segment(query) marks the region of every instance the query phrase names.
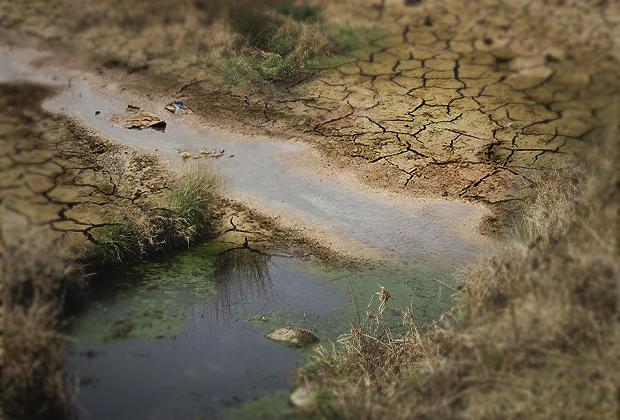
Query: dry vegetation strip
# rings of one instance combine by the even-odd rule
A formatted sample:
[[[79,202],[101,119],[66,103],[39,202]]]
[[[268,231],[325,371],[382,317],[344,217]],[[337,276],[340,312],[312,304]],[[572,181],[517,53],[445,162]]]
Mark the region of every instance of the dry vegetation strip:
[[[615,131],[586,164],[577,164],[541,179],[534,198],[526,203],[523,221],[519,222],[514,241],[489,260],[474,267],[468,274],[457,306],[433,327],[420,332],[411,322],[416,312],[404,311],[407,333],[398,335],[371,321],[343,336],[339,345],[332,351],[324,350],[315,362],[302,371],[301,380],[318,387],[317,412],[326,417],[365,418],[615,418],[617,412],[618,322],[616,281],[620,272],[617,238],[619,192],[617,135]]]

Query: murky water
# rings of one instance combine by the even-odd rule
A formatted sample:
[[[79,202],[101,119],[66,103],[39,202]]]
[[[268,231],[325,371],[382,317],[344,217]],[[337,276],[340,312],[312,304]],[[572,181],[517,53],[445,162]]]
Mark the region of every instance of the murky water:
[[[107,274],[98,282],[88,306],[73,322],[70,334],[75,340],[68,355],[68,368],[80,381],[76,404],[76,416],[81,419],[125,419],[214,418],[235,416],[228,410],[276,391],[286,391],[291,385],[292,371],[312,354],[312,349],[296,350],[270,341],[264,337],[266,332],[282,326],[295,325],[311,329],[327,344],[349,328],[366,309],[368,302],[381,285],[389,289],[393,296],[385,316],[385,321],[397,326],[402,315],[398,309],[413,306],[417,322],[423,324],[434,318],[451,303],[454,284],[448,269],[428,270],[393,263],[388,266],[349,268],[330,267],[304,261],[279,257],[270,258],[243,250],[222,253],[223,245],[211,243],[157,261],[140,263],[123,271]]]

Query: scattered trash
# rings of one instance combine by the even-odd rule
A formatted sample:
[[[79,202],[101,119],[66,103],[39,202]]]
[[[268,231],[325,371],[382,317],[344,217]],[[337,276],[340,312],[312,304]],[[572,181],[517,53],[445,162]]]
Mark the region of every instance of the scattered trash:
[[[200,150],[200,154],[206,157],[216,158],[220,158],[221,157],[225,154],[225,150],[223,149],[215,149],[213,150],[204,148]]]
[[[150,112],[145,111],[139,107],[132,105],[128,105],[127,109],[128,117],[124,119],[123,124],[124,127],[130,129],[141,129],[150,128],[164,132],[166,127],[166,122]]]
[[[225,149],[213,149],[203,148],[196,153],[192,153],[189,151],[181,149],[176,149],[180,157],[184,160],[190,159],[213,158],[217,159],[225,155]],[[228,157],[234,157],[234,155],[228,155]]]
[[[295,347],[301,347],[318,342],[319,341],[318,337],[308,330],[296,327],[287,327],[275,330],[267,334],[265,338],[284,344]]]
[[[185,106],[184,102],[179,100],[177,100],[165,106],[165,109],[172,113],[179,114],[187,114],[192,113],[191,109]]]

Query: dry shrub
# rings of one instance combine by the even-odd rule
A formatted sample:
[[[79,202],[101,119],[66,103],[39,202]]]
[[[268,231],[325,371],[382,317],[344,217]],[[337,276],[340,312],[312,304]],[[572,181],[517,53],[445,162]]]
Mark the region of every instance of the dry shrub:
[[[514,239],[492,258],[472,268],[466,275],[464,289],[454,310],[452,321],[420,333],[412,327],[406,333],[397,335],[386,331],[353,331],[331,352],[324,351],[313,365],[304,370],[303,380],[313,382],[320,388],[318,410],[327,417],[367,418],[614,418],[617,413],[617,385],[616,378],[618,354],[615,345],[617,330],[617,280],[620,269],[617,248],[618,195],[617,152],[612,136],[586,163],[573,162],[571,167],[541,176],[536,194],[526,203],[523,220],[516,228]]]
[[[12,217],[7,210],[1,209],[2,224],[2,259],[0,277],[0,313],[1,319],[0,342],[0,418],[21,419],[42,419],[65,418],[68,414],[68,403],[63,370],[63,339],[58,330],[64,289],[68,281],[81,278],[71,263],[72,259],[62,248],[57,236],[29,225],[19,217]]]

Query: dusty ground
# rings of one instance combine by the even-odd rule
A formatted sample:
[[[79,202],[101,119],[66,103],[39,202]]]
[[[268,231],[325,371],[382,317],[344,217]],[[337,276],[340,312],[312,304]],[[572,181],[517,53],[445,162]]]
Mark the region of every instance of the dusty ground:
[[[68,48],[83,66],[94,67],[129,88],[157,96],[181,97],[208,122],[240,131],[300,137],[316,145],[329,158],[321,164],[352,169],[365,183],[407,193],[459,197],[497,204],[519,198],[521,188],[530,186],[536,171],[561,166],[564,155],[582,152],[597,135],[597,128],[617,117],[613,105],[619,91],[615,73],[620,60],[618,53],[620,9],[616,2],[574,1],[528,1],[428,2],[376,1],[320,2],[325,8],[324,15],[329,22],[372,27],[375,40],[349,57],[338,57],[321,69],[312,69],[300,80],[268,90],[250,86],[228,87],[214,74],[211,56],[227,42],[219,23],[212,24],[217,14],[208,3],[124,2],[99,2],[77,9],[64,0],[47,2],[31,1],[1,4],[2,25],[9,34],[27,36],[57,50],[64,61]]]

